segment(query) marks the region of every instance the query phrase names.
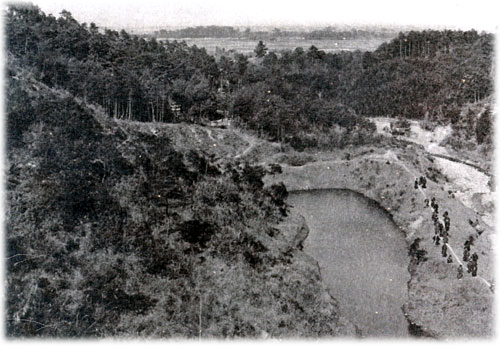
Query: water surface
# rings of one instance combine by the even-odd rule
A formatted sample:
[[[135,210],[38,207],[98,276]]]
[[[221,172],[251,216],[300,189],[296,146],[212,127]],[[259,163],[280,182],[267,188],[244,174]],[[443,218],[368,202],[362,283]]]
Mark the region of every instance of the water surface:
[[[407,298],[407,282],[410,278],[407,268],[409,263],[404,236],[384,211],[366,198],[351,191],[343,190],[312,190],[314,191],[291,192],[287,202],[295,207],[305,217],[311,232],[304,244],[304,250],[318,261],[324,281],[328,285],[333,296],[338,300],[341,313],[357,325],[365,337],[409,337],[408,324],[401,309]]]

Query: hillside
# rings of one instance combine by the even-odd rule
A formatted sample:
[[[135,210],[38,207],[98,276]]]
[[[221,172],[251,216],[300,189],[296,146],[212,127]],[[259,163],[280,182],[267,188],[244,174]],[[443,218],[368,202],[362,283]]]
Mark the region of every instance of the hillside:
[[[218,153],[220,160],[217,164],[204,152],[189,144],[190,138],[181,136],[183,151],[178,150],[161,126],[153,133],[144,130],[142,124],[118,121],[105,117],[99,109],[88,107],[64,91],[49,87],[37,81],[11,58],[8,70],[7,120],[9,139],[7,149],[7,335],[11,337],[100,337],[113,336],[172,337],[273,337],[340,336],[355,335],[354,327],[337,314],[336,304],[322,283],[316,263],[299,249],[308,232],[301,217],[289,213],[283,202],[280,186],[262,189],[264,170],[245,164],[237,166]],[[179,125],[185,132],[196,129]]]

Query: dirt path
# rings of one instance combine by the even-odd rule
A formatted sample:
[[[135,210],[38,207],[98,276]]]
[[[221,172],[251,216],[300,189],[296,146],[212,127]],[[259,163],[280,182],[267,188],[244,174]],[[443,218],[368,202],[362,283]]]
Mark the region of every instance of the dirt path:
[[[387,154],[383,156],[385,156],[385,158],[390,158],[393,160],[393,164],[399,165],[405,169],[414,179],[418,179],[417,175],[414,174],[405,164],[398,160],[395,154],[390,150],[388,150]],[[466,268],[464,264],[456,254],[454,250],[449,243],[446,243],[447,248],[448,248],[459,264],[464,268]],[[490,289],[491,290],[493,286],[492,284],[482,277],[478,275],[476,277],[486,284]],[[422,188],[419,184],[418,189],[421,193],[426,199],[430,199]],[[439,216],[438,217],[440,222],[444,223]],[[439,237],[442,242],[443,238]]]
[[[421,174],[418,174],[411,169],[397,158],[397,155],[391,150],[387,150],[387,152],[383,154],[376,155],[372,155],[356,157],[350,160],[337,160],[316,162],[308,163],[301,167],[304,167],[321,164],[346,164],[367,159],[384,163],[390,161],[391,164],[397,165],[404,169],[413,179],[417,179]],[[461,265],[465,268],[464,264],[457,255],[455,251],[450,244],[446,243],[447,247],[450,252],[460,265]],[[489,287],[491,292],[493,285],[485,279],[479,275],[474,277],[481,281]],[[426,199],[430,199],[424,189],[423,190],[419,185],[418,190],[422,196]],[[326,169],[331,169],[328,165]]]
[[[238,131],[234,130],[234,133],[238,134],[240,137],[248,143],[248,147],[246,148],[240,153],[234,156],[235,160],[236,159],[240,158],[246,155],[252,150],[254,149],[257,144],[258,141],[257,141],[256,137],[251,136]]]

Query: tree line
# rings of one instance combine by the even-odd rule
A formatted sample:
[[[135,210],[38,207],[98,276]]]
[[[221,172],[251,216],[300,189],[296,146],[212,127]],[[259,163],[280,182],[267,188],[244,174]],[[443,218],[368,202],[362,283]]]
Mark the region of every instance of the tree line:
[[[87,102],[101,105],[109,116],[141,121],[178,121],[170,106],[174,104],[180,104],[184,114],[189,115],[203,108],[206,112],[215,111],[212,106],[215,100],[214,85],[219,73],[214,58],[208,55],[204,49],[189,47],[183,42],[160,44],[155,39],[147,40],[129,34],[123,30],[119,32],[107,29],[103,32],[94,24],[79,23],[65,10],[59,18],[45,14],[37,7],[30,5],[14,5],[8,7],[6,20],[7,45],[9,53],[14,55],[23,64],[32,68],[36,77],[49,86],[65,89]]]
[[[153,32],[152,34],[145,34],[144,37],[167,38],[171,39],[175,38],[179,39],[186,38],[229,38],[252,39],[269,39],[298,37],[310,40],[332,39],[336,40],[355,39],[382,38],[390,39],[396,36],[397,32],[391,29],[386,28],[369,30],[359,29],[344,29],[332,27],[328,27],[317,30],[313,30],[309,32],[296,30],[284,30],[277,28],[268,31],[260,30],[253,30],[249,28],[242,29],[229,26],[208,25],[210,26],[198,26],[172,30],[161,29]]]
[[[482,100],[492,94],[492,68],[493,35],[474,31],[431,30],[403,33],[372,52],[353,52],[327,53],[312,46],[307,50],[300,48],[270,53],[263,42],[259,42],[256,59],[237,53],[230,57],[222,56],[216,60],[202,48],[175,41],[159,42],[152,38],[148,40],[121,31],[101,30],[93,24],[79,23],[65,10],[59,18],[44,14],[36,6],[10,5],[7,11],[6,30],[8,51],[33,69],[34,74],[47,85],[65,89],[87,102],[101,105],[109,116],[130,120],[174,122],[182,121],[201,122],[231,115],[242,125],[257,131],[271,140],[287,142],[299,149],[311,146],[338,146],[361,143],[369,139],[375,127],[365,118],[375,116],[399,117],[456,123],[459,119],[461,106]]]

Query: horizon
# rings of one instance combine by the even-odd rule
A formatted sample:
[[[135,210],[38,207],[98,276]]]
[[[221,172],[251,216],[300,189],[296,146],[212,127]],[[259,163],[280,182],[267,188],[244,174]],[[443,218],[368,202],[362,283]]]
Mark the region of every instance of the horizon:
[[[169,0],[163,1],[155,0],[142,4],[131,0],[113,1],[102,1],[92,0],[86,1],[36,0],[31,2],[45,13],[58,17],[63,9],[69,11],[76,20],[82,23],[94,22],[97,26],[115,29],[137,30],[142,29],[154,30],[163,29],[173,30],[189,27],[218,25],[245,28],[299,28],[311,30],[330,26],[385,28],[399,30],[449,29],[456,30],[465,30],[474,29],[478,31],[494,32],[498,30],[496,14],[493,10],[494,2],[490,0],[478,0],[473,3],[448,0],[437,2],[429,0],[423,0],[416,4],[406,4],[392,0],[382,0],[375,3],[364,0],[353,0],[347,4],[317,0],[301,1],[271,1],[257,0],[235,4],[226,0],[212,0],[208,1],[194,0]]]

